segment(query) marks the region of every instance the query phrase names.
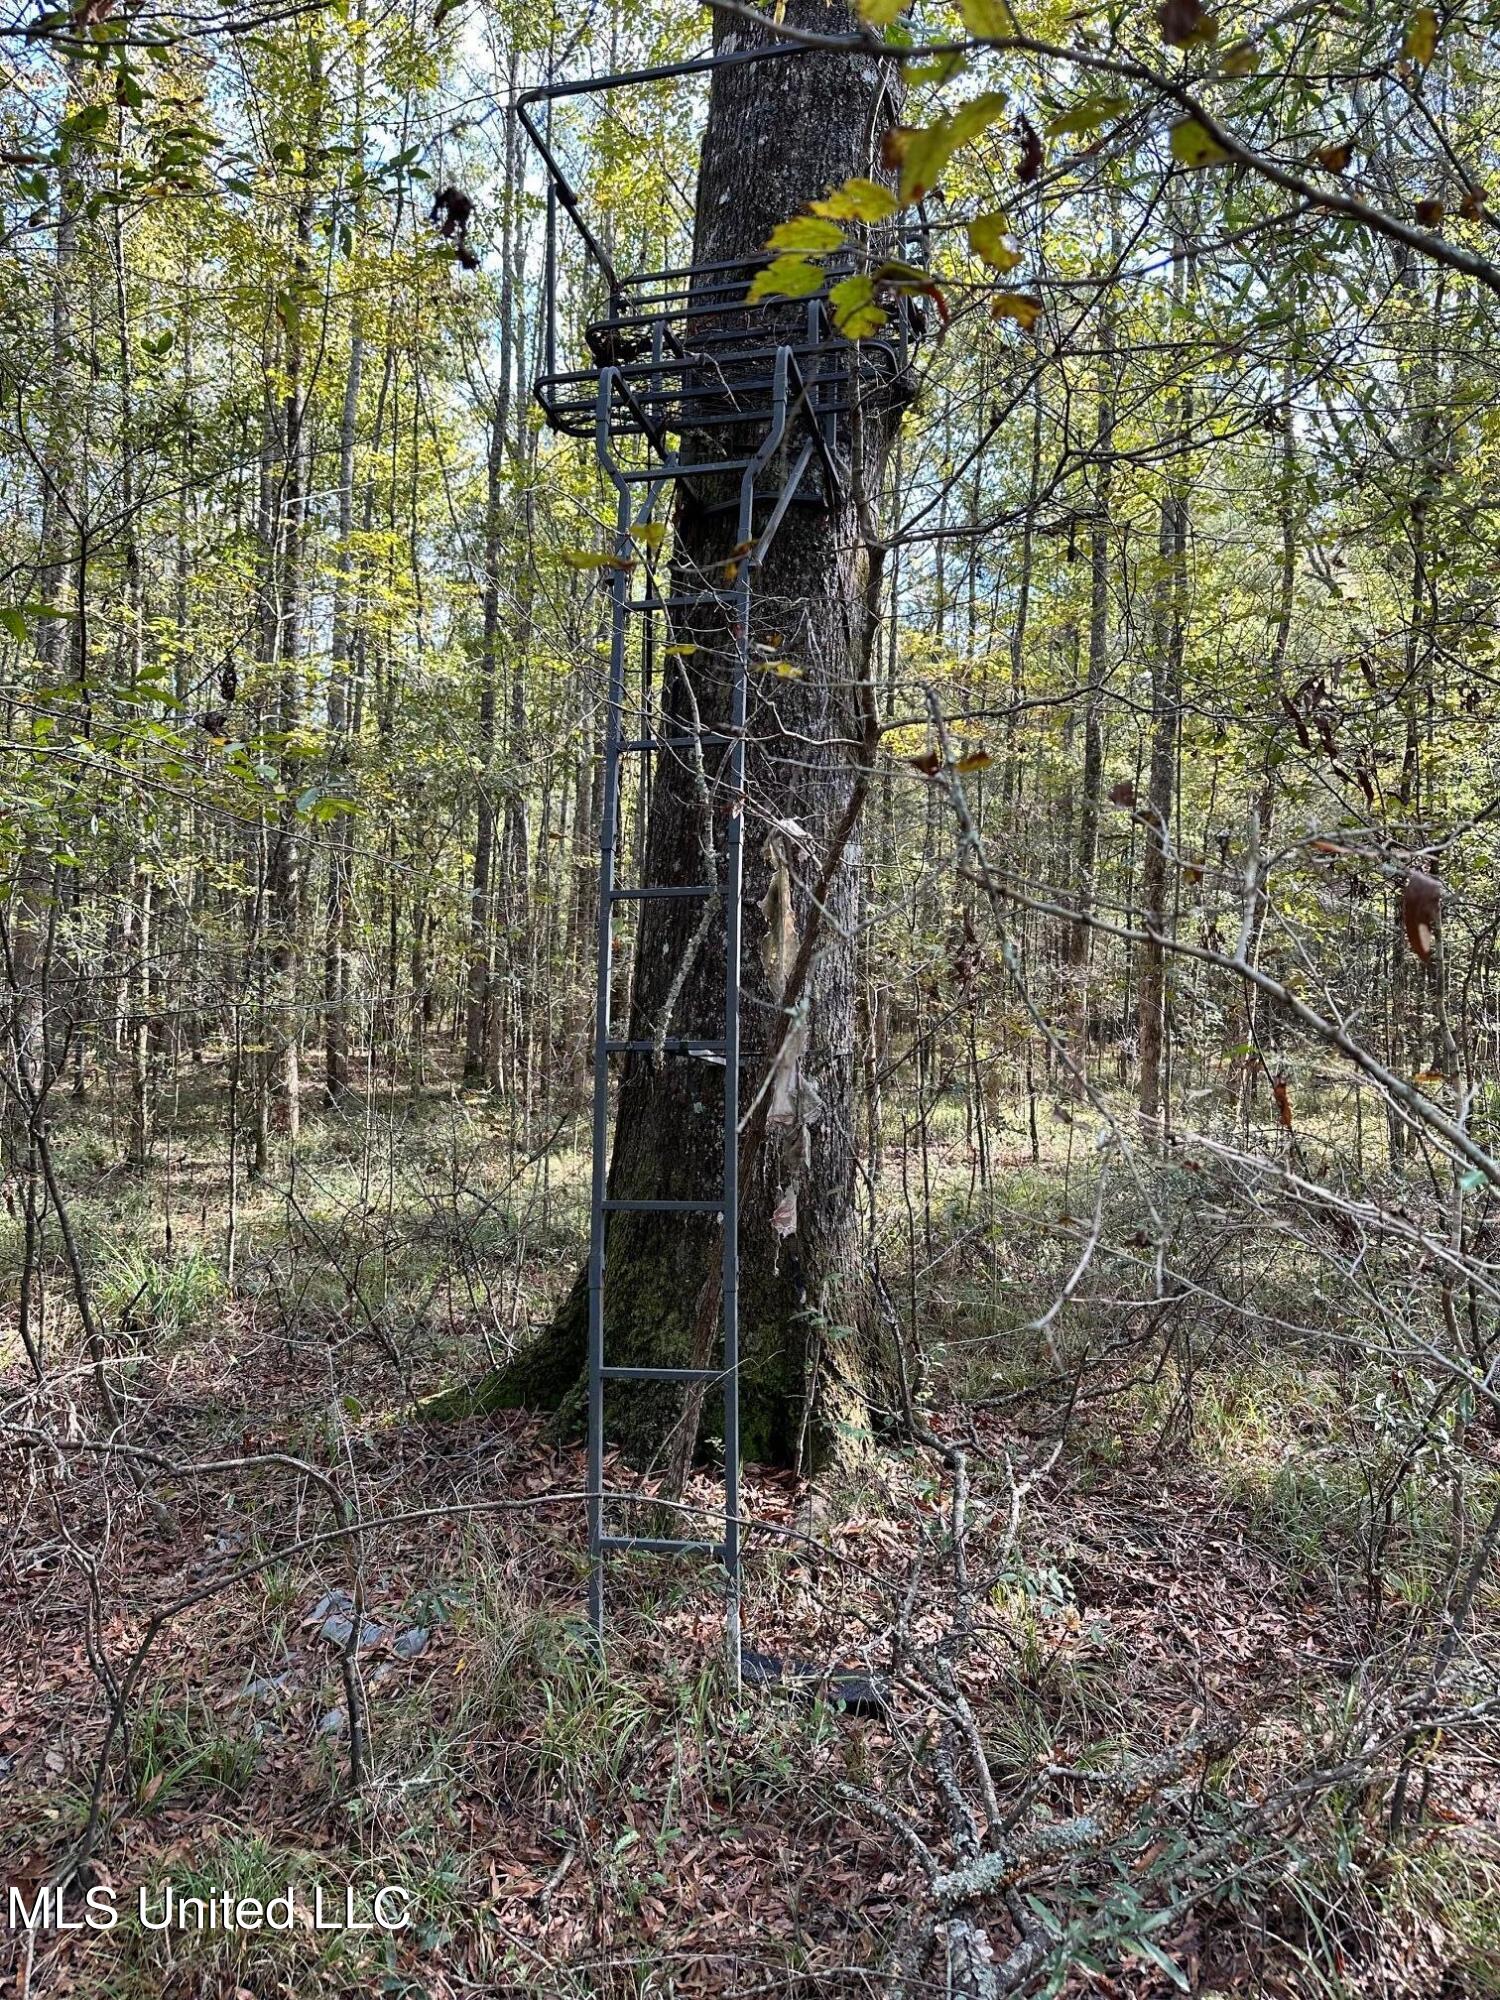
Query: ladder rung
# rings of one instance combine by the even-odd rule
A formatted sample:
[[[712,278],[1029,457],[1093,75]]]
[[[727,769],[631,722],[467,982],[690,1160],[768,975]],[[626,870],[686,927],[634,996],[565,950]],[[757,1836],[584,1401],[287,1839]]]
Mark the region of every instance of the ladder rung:
[[[683,465],[680,469],[683,475],[694,477],[745,471],[749,467],[753,454],[747,454],[743,457]],[[616,475],[624,485],[648,482],[658,482],[665,476],[661,468],[639,470],[626,470]],[[740,422],[752,420],[747,418],[739,418]]]
[[[724,1543],[707,1541],[614,1535],[600,1535],[596,1545],[598,1550],[638,1551],[662,1554],[705,1554],[724,1560]]]
[[[601,1379],[609,1380],[669,1382],[684,1383],[719,1381],[724,1379],[726,1371],[718,1368],[703,1368],[654,1366],[605,1365],[600,1370]]]
[[[721,1213],[725,1205],[722,1199],[712,1200],[607,1200],[602,1204],[605,1212],[662,1213]]]
[[[719,892],[716,884],[694,884],[690,885],[659,885],[646,887],[616,888],[610,891],[611,900],[647,900],[696,897],[701,898],[711,896]]]
[[[661,1052],[669,1054],[712,1055],[725,1053],[725,1043],[721,1041],[674,1038],[668,1037],[659,1045],[651,1040],[607,1040],[604,1046],[605,1054],[630,1053],[654,1053],[660,1045]]]
[[[693,593],[625,600],[623,608],[629,613],[640,614],[664,610],[691,608],[706,603],[733,601],[737,593],[733,588],[716,588]]]
[[[697,745],[729,744],[735,740],[734,735],[719,731],[704,731],[696,735],[690,734],[670,737],[650,736],[622,740],[616,747],[620,752],[635,752],[690,748]]]

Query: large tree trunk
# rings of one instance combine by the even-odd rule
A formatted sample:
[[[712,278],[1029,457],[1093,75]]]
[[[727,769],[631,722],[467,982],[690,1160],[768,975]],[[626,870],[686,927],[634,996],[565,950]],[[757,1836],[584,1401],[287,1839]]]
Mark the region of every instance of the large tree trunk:
[[[847,486],[831,505],[793,504],[754,579],[751,636],[762,657],[790,662],[801,676],[752,672],[745,799],[730,799],[716,749],[705,753],[708,808],[689,755],[657,760],[646,845],[646,881],[667,884],[705,880],[705,842],[722,871],[728,814],[743,809],[745,861],[741,1109],[750,1112],[787,1017],[780,987],[794,943],[772,911],[777,889],[790,889],[790,921],[800,941],[829,846],[846,840],[823,895],[818,948],[803,990],[809,1040],[802,1067],[820,1107],[814,1123],[744,1147],[740,1215],[741,1435],[746,1459],[787,1462],[805,1451],[847,1454],[869,1435],[873,1360],[862,1335],[855,1233],[856,938],[860,849],[847,812],[868,744],[869,520],[853,494],[875,492],[899,415],[901,387],[869,349],[860,359],[862,416],[840,436]],[[714,76],[700,169],[694,254],[698,265],[753,257],[777,223],[852,175],[878,175],[881,133],[899,96],[895,71],[872,56],[821,52],[722,68]],[[715,1298],[721,1242],[715,1219],[625,1214],[611,1219],[605,1286],[606,1360],[669,1366],[693,1359]],[[609,1184],[611,1199],[714,1198],[722,1187],[722,1071],[700,1058],[625,1057]],[[714,907],[684,978],[702,905],[684,897],[643,904],[630,1001],[630,1037],[679,1036],[721,1036],[724,984],[723,910]],[[732,674],[731,607],[718,602],[685,614],[672,638],[696,651],[671,658],[664,704],[668,732],[727,726]],[[701,478],[677,494],[672,594],[719,584],[735,567],[737,475]],[[556,1403],[575,1389],[583,1366],[588,1294],[580,1277],[549,1336],[497,1385],[502,1398]],[[678,1390],[610,1385],[608,1434],[644,1458],[663,1445],[676,1417]],[[787,21],[838,31],[854,21],[822,0],[790,0]],[[739,20],[716,34],[720,50],[762,38]],[[771,1217],[795,1189],[796,1226],[783,1237]],[[767,342],[803,322],[800,306],[765,328]],[[723,432],[711,434],[700,457],[721,456]],[[715,1433],[720,1421],[710,1400],[703,1427]]]

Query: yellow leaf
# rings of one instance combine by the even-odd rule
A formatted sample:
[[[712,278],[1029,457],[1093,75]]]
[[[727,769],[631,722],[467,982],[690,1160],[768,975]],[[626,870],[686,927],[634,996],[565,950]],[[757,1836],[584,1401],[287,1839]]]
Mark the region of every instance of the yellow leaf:
[[[967,232],[970,249],[986,263],[1003,273],[1015,269],[1021,261],[1021,253],[1010,230],[1009,220],[1003,213],[995,212],[976,217],[969,223]]]
[[[805,298],[819,291],[824,281],[824,274],[821,269],[804,258],[792,255],[779,255],[773,262],[756,273],[747,292],[747,302],[752,303],[771,297]]]
[[[1024,331],[1033,327],[1043,311],[1042,301],[1034,296],[1009,292],[998,294],[992,304],[991,311],[993,319],[1013,319]]]
[[[981,771],[989,767],[993,761],[992,754],[986,750],[977,750],[962,756],[954,763],[953,768],[958,774],[967,774]]]
[[[844,242],[844,234],[836,222],[817,215],[810,214],[796,217],[777,226],[769,237],[767,247],[777,251],[804,254],[822,254],[838,248]]]
[[[884,308],[874,302],[874,283],[868,275],[856,274],[843,280],[831,289],[829,297],[837,330],[848,339],[857,340],[872,334],[884,324],[886,316]]]
[[[640,546],[654,552],[661,548],[666,538],[667,526],[665,522],[647,521],[636,525],[632,530],[632,539]]]
[[[781,678],[798,679],[805,677],[806,667],[784,660],[775,660],[756,663],[765,671],[773,673]]]
[[[559,552],[561,559],[568,567],[581,572],[600,571],[608,569],[625,572],[635,569],[635,562],[631,559],[602,552],[564,549]]]
[[[1423,68],[1430,64],[1436,52],[1439,25],[1435,10],[1427,5],[1416,9],[1408,23],[1402,45],[1402,54]]]
[[[957,0],[958,11],[968,34],[976,38],[999,38],[1016,34],[1016,24],[1007,0]]]
[[[857,10],[862,20],[871,25],[884,28],[893,24],[905,10],[908,0],[858,0]]]
[[[895,213],[899,205],[895,194],[889,189],[869,179],[853,177],[831,191],[825,199],[809,204],[811,214],[841,221],[878,222]]]
[[[1226,149],[1213,138],[1199,120],[1185,117],[1171,127],[1170,146],[1172,157],[1184,166],[1196,169],[1222,163],[1230,157]]]
[[[677,642],[663,648],[663,657],[688,657],[696,654],[699,649],[696,644],[687,642]]]
[[[1260,56],[1256,45],[1246,38],[1234,43],[1225,51],[1220,66],[1223,73],[1233,77],[1243,77],[1253,74],[1259,66]]]

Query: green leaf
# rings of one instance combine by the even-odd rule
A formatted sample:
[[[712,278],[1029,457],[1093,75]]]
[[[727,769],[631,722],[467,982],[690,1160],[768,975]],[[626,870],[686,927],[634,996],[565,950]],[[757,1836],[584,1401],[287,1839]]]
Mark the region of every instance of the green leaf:
[[[822,269],[799,256],[784,254],[755,274],[747,294],[747,302],[752,303],[771,297],[797,298],[810,296],[820,290],[824,281]]]
[[[885,309],[875,302],[873,281],[868,275],[858,274],[843,280],[830,290],[829,299],[838,331],[847,338],[856,340],[876,332],[885,323]]]
[[[1007,0],[957,0],[958,10],[967,33],[976,38],[998,38],[1015,35],[1016,24]]]
[[[109,107],[104,104],[93,104],[61,120],[58,130],[60,156],[66,157],[78,144],[90,142],[105,132],[109,119]]]
[[[861,19],[870,25],[885,28],[894,23],[905,10],[909,0],[857,0],[857,10]]]
[[[1156,1965],[1183,1992],[1190,1992],[1190,1982],[1181,1968],[1149,1938],[1143,1935],[1138,1935],[1123,1941],[1127,1945]]]
[[[844,242],[844,233],[835,222],[813,214],[796,217],[777,226],[769,237],[767,247],[777,251],[804,254],[822,254],[838,248]]]
[[[912,60],[903,61],[903,76],[906,83],[914,89],[933,85],[945,85],[966,72],[970,66],[969,59],[960,51],[952,51],[934,58],[920,61]]]
[[[71,617],[71,613],[59,607],[43,602],[30,601],[0,608],[0,626],[19,643],[25,644],[29,625],[43,619]]]
[[[970,250],[985,262],[1002,273],[1015,269],[1023,259],[1011,231],[1008,216],[998,211],[976,217],[969,223],[967,232]]]
[[[846,181],[822,200],[809,204],[812,215],[843,221],[878,222],[895,213],[899,205],[893,191],[873,181],[857,176]]]
[[[1171,128],[1170,147],[1172,157],[1185,167],[1199,169],[1225,162],[1230,156],[1227,150],[1212,137],[1198,119],[1185,118],[1176,122]]]
[[[1004,116],[1009,101],[1002,92],[992,91],[981,93],[929,127],[908,131],[902,147],[900,192],[904,203],[910,203],[933,189],[955,151]]]
[[[1084,135],[1128,111],[1131,100],[1125,96],[1097,92],[1049,121],[1045,129],[1049,136]]]

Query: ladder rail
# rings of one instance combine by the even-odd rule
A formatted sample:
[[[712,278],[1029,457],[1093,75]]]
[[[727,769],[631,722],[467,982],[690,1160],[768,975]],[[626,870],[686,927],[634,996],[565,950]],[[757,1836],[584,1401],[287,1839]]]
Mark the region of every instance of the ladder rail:
[[[673,477],[675,462],[663,469],[637,511],[632,488],[610,445],[610,426],[616,371],[608,366],[600,371],[596,410],[596,453],[616,490],[615,567],[612,583],[611,641],[606,704],[596,972],[587,1353],[588,1398],[586,1475],[590,1564],[588,1592],[590,1625],[602,1637],[604,1608],[604,1555],[609,1542],[604,1523],[604,1289],[608,1219],[614,1205],[608,1201],[609,1051],[611,1045],[614,911],[619,898],[615,881],[620,794],[621,749],[626,701],[626,647],[633,529],[652,516],[658,486]]]
[[[594,1089],[592,1115],[591,1208],[588,1286],[588,1379],[587,1494],[590,1565],[588,1593],[590,1623],[602,1635],[604,1607],[603,1380],[604,1347],[603,1294],[607,1216],[608,1059],[602,1054],[611,1036],[614,882],[619,795],[619,744],[623,721],[626,619],[622,607],[629,588],[629,571],[617,566],[612,582],[612,632],[605,720],[604,782],[597,931]],[[598,390],[598,440],[600,460],[612,472],[614,458],[608,450],[609,411],[613,393],[612,370],[601,369]],[[632,509],[629,489],[616,481],[615,554],[622,564],[629,556]]]
[[[810,381],[786,342],[773,351],[766,427],[754,451],[721,469],[738,471],[737,546],[744,549],[728,588],[698,594],[724,604],[731,615],[727,726],[703,734],[726,749],[721,771],[728,802],[723,857],[724,974],[722,1038],[681,1036],[661,1041],[662,1052],[723,1054],[722,1176],[717,1198],[617,1200],[608,1189],[609,1058],[612,1053],[658,1046],[612,1032],[614,912],[624,902],[714,895],[718,884],[617,884],[622,759],[632,752],[692,740],[664,730],[643,738],[625,736],[630,618],[646,613],[642,672],[650,677],[652,615],[696,602],[648,581],[643,600],[630,596],[635,531],[651,517],[660,490],[698,470],[672,453],[644,471],[622,463],[616,449],[615,399],[622,391],[620,368],[601,366],[595,407],[595,452],[616,493],[615,552],[619,562],[611,584],[611,630],[606,707],[597,949],[588,1308],[588,1497],[590,1622],[602,1641],[606,1558],[622,1551],[712,1554],[725,1572],[726,1653],[737,1685],[741,1669],[742,1497],[741,1479],[739,1278],[740,979],[743,935],[745,805],[752,609],[755,577],[809,465],[820,456],[831,478],[835,470],[816,400],[816,372]],[[719,1541],[611,1533],[606,1526],[606,1500],[604,1484],[604,1393],[607,1381],[675,1383],[692,1392],[716,1383],[723,1395],[724,1468],[722,1537]],[[609,1218],[621,1213],[718,1215],[722,1230],[718,1366],[627,1366],[606,1363],[604,1294]],[[806,432],[782,473],[779,491],[762,495],[759,485],[795,424]],[[772,511],[756,535],[756,507],[768,499]]]

